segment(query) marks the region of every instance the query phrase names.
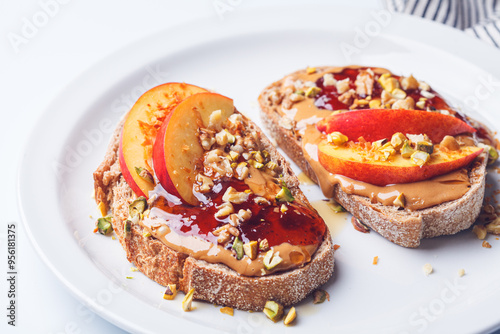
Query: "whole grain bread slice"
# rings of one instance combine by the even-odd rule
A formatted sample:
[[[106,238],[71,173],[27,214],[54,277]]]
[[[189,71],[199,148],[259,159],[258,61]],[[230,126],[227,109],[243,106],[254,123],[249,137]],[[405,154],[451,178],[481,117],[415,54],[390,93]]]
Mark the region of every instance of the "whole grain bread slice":
[[[370,198],[346,193],[337,184],[334,189],[334,199],[355,217],[375,231],[392,242],[405,247],[418,247],[422,239],[455,234],[470,227],[478,217],[483,203],[485,186],[487,158],[484,152],[468,168],[468,174],[471,187],[465,195],[458,199],[425,209],[413,211],[392,206],[387,206],[377,203],[371,203]],[[280,147],[287,155],[313,182],[318,183],[318,179],[312,168],[305,158],[302,149],[301,136],[294,128],[284,127],[280,110],[280,101],[272,97],[273,92],[284,84],[284,78],[273,83],[264,89],[258,99],[261,111],[261,118],[264,125]],[[304,69],[286,76],[292,78],[297,75],[305,73]],[[317,67],[318,72],[333,68]],[[336,67],[333,71],[340,71],[343,67]]]
[[[128,185],[121,173],[118,155],[120,136],[123,125],[122,121],[115,130],[103,161],[94,173],[95,197],[97,203],[103,202],[109,207],[113,216],[112,225],[126,254],[128,260],[147,276],[161,285],[174,284],[185,293],[194,288],[194,298],[243,310],[251,310],[258,311],[263,309],[267,300],[277,301],[285,306],[297,303],[318,287],[327,282],[333,273],[334,263],[334,250],[330,234],[327,232],[320,246],[312,257],[311,261],[301,268],[261,277],[244,277],[223,264],[212,264],[173,250],[160,241],[151,236],[144,236],[142,225],[134,224],[128,237],[124,232],[124,224],[129,214],[129,204],[137,197]],[[288,163],[254,123],[244,118],[251,129],[257,132],[263,145],[270,154],[272,159],[282,167],[284,179],[294,196],[306,205],[310,205],[306,198],[299,188],[299,182]]]

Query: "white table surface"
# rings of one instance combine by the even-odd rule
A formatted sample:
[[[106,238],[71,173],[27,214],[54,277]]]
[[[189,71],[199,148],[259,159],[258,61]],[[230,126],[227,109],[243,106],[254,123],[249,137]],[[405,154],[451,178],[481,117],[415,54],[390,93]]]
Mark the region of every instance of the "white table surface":
[[[196,24],[195,19],[205,17],[223,21],[215,8],[217,4],[226,3],[235,11],[243,11],[255,8],[265,10],[266,6],[288,5],[302,1],[198,0],[194,1],[126,0],[88,1],[68,0],[1,0],[0,6],[0,97],[2,102],[0,140],[1,209],[0,224],[0,264],[3,273],[0,285],[0,303],[2,310],[0,333],[123,333],[121,329],[104,320],[83,305],[69,293],[42,262],[29,242],[21,223],[16,201],[16,176],[22,151],[31,129],[48,104],[66,85],[96,62],[130,43],[156,32],[190,21]],[[16,327],[8,326],[5,308],[8,304],[6,275],[7,223],[17,223],[17,262],[18,270]],[[23,27],[34,20],[39,20],[40,27],[28,32],[30,35],[15,46],[8,39],[23,35]],[[380,8],[383,2],[374,0],[358,0],[349,2],[351,6]],[[323,1],[338,3],[347,6],[347,1]],[[52,16],[44,16],[43,11],[51,11]],[[223,15],[231,15],[230,11]]]

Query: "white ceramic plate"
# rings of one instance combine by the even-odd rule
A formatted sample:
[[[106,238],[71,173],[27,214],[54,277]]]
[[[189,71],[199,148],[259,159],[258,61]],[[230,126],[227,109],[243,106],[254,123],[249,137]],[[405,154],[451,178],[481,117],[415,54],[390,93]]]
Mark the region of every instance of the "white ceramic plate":
[[[492,249],[485,249],[469,230],[454,236],[425,240],[419,249],[406,249],[393,244],[374,233],[362,234],[353,230],[346,215],[334,216],[327,212],[325,218],[332,229],[335,243],[342,246],[336,253],[335,275],[325,287],[332,301],[313,306],[309,299],[298,305],[298,321],[291,327],[271,323],[260,313],[235,312],[234,317],[221,314],[218,307],[198,302],[195,312],[183,313],[180,307],[181,296],[171,303],[162,299],[163,288],[137,272],[130,272],[130,266],[118,242],[92,233],[94,221],[88,215],[98,216],[91,194],[93,186],[92,173],[102,159],[111,133],[117,122],[141,93],[158,84],[170,81],[183,81],[213,89],[234,99],[237,107],[259,123],[256,98],[264,87],[288,73],[310,65],[343,65],[352,63],[386,67],[400,74],[412,74],[425,80],[456,103],[466,102],[481,111],[481,118],[496,129],[500,123],[496,110],[499,105],[500,52],[449,28],[409,17],[377,12],[353,12],[350,8],[279,8],[259,13],[234,11],[223,20],[205,21],[156,34],[129,47],[97,64],[70,84],[53,102],[37,125],[26,148],[19,176],[19,200],[23,221],[33,243],[43,259],[67,288],[100,315],[124,329],[135,332],[198,331],[210,332],[273,333],[306,331],[397,333],[488,332],[500,324],[500,242],[489,236]],[[305,193],[314,202],[322,199],[317,186],[303,186]],[[436,271],[427,278],[422,271],[424,263],[431,263]],[[467,274],[459,279],[457,271],[465,268]],[[346,58],[343,48],[353,53],[351,59]],[[373,256],[379,256],[379,265],[372,265]],[[496,172],[489,181],[496,184]]]

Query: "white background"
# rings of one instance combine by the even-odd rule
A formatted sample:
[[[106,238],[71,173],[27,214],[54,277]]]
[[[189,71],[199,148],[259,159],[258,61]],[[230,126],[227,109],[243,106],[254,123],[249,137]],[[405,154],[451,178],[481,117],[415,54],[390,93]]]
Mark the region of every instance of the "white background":
[[[111,0],[105,1],[83,0],[40,0],[0,0],[0,78],[1,118],[0,143],[1,207],[0,224],[0,264],[1,268],[0,285],[1,333],[122,333],[120,329],[97,316],[78,302],[62,285],[42,262],[30,244],[24,232],[17,209],[16,196],[16,174],[24,145],[30,131],[48,104],[66,85],[96,62],[129,44],[153,33],[165,30],[169,33],[183,33],[174,27],[186,22],[196,25],[196,20],[203,17],[221,21],[230,18],[232,11],[244,11],[250,9],[289,5],[300,1],[214,0],[180,1],[140,0]],[[12,222],[17,223],[17,267],[18,271],[16,328],[7,325],[5,308],[7,304],[6,263],[6,225]],[[373,0],[351,1],[353,6],[382,8],[382,2]],[[215,6],[222,3],[228,5],[231,10],[220,15]],[[40,26],[30,29],[26,27],[35,22]],[[11,39],[16,39],[20,44],[14,46]],[[345,6],[347,1],[335,1]],[[199,34],[204,34],[201,26]]]

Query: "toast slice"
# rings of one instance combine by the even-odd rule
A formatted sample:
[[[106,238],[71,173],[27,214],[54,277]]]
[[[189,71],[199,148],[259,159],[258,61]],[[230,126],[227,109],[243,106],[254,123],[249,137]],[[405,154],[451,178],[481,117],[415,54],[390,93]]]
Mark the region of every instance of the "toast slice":
[[[337,183],[329,195],[333,198],[355,217],[375,231],[392,242],[405,247],[418,247],[423,238],[431,238],[443,235],[451,235],[468,228],[474,223],[480,212],[484,197],[487,157],[484,152],[467,167],[467,174],[470,184],[470,188],[464,195],[459,198],[426,208],[415,210],[403,209],[397,206],[374,203],[367,197],[347,193]],[[300,110],[294,110],[294,105],[290,101],[290,95],[293,91],[294,84],[298,80],[303,84],[308,80],[314,82],[328,73],[342,73],[346,69],[359,70],[360,66],[349,66],[347,67],[319,67],[313,70],[301,70],[293,73],[265,88],[259,97],[261,116],[264,125],[280,147],[299,167],[310,179],[319,184],[320,180],[307,159],[303,150],[304,121],[297,121],[293,118],[305,110],[311,112],[313,116],[305,120],[309,125],[313,125],[321,119],[330,115],[332,111],[318,108],[315,104],[309,103]],[[385,69],[377,68],[370,68],[373,73],[380,75],[391,72]],[[452,111],[447,104],[441,107]]]
[[[120,137],[124,122],[123,120],[115,130],[103,161],[94,173],[96,202],[105,204],[111,211],[113,228],[126,254],[128,260],[147,276],[161,285],[176,284],[178,289],[186,293],[195,288],[194,298],[243,310],[251,310],[258,311],[263,309],[266,301],[273,300],[285,306],[297,303],[328,280],[332,276],[334,265],[334,250],[331,238],[327,228],[322,242],[306,264],[294,269],[256,277],[244,276],[224,264],[210,263],[174,250],[158,239],[146,233],[146,229],[141,224],[133,224],[129,233],[123,229],[129,216],[129,206],[137,197],[125,180],[120,169],[119,156]],[[288,163],[278,152],[257,126],[247,118],[242,116],[245,128],[256,133],[263,148],[269,152],[272,161],[281,166],[284,181],[296,200],[309,207],[309,202],[299,188],[299,183]],[[148,202],[152,205],[151,197]]]

